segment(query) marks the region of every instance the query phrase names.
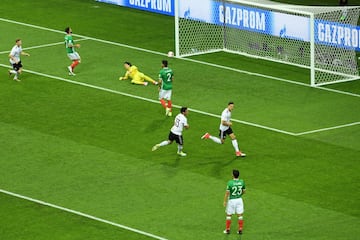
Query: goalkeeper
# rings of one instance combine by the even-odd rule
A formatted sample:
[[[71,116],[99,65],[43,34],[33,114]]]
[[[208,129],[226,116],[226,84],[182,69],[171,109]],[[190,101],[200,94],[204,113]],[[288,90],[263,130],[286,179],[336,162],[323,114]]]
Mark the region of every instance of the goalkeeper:
[[[157,86],[158,82],[157,82],[151,78],[140,72],[136,66],[131,64],[130,62],[124,62],[124,67],[126,70],[125,76],[124,77],[120,77],[119,80],[126,80],[129,78],[131,78],[131,83],[136,84],[147,86],[149,81],[150,82]]]

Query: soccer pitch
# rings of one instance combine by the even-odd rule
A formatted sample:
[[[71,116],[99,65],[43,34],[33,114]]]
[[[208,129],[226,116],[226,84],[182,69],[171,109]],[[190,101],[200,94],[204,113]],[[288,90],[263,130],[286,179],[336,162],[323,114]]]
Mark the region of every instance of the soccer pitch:
[[[359,182],[360,124],[360,82],[356,81],[319,88],[309,87],[307,70],[223,53],[210,54],[186,59],[169,58],[169,64],[175,73],[173,100],[177,107],[188,105],[190,129],[184,133],[184,150],[189,156],[182,158],[177,156],[175,144],[151,153],[151,147],[167,137],[173,118],[166,117],[157,99],[157,87],[151,85],[144,87],[117,80],[124,72],[122,62],[130,61],[146,74],[156,79],[162,61],[173,45],[173,19],[167,17],[89,1],[43,1],[19,3],[5,0],[2,4],[0,27],[4,33],[0,45],[0,67],[2,74],[0,85],[1,142],[0,155],[0,239],[236,239],[240,239],[235,233],[235,217],[233,223],[232,235],[224,236],[225,215],[222,203],[226,183],[231,177],[231,169],[238,168],[247,186],[247,192],[244,196],[245,207],[243,239],[259,240],[268,239],[357,239],[360,234]],[[217,135],[220,114],[230,100],[236,102],[233,117],[235,131],[241,148],[249,155],[245,158],[236,159],[229,139],[222,145],[199,139],[205,131]],[[23,48],[32,55],[21,59],[25,68],[20,83],[12,81],[7,75],[9,52],[16,38],[23,39]],[[68,76],[66,68],[69,64],[63,44],[63,29],[68,25],[72,26],[82,59],[75,76]]]

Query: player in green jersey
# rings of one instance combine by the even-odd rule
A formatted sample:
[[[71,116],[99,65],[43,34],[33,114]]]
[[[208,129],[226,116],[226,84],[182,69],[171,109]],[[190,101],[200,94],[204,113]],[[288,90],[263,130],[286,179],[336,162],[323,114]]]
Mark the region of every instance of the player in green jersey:
[[[159,99],[161,104],[165,109],[167,117],[168,116],[172,116],[172,103],[171,99],[172,91],[173,75],[174,77],[173,71],[168,66],[168,61],[163,59],[162,64],[162,69],[160,70],[159,77]]]
[[[65,45],[67,54],[72,63],[70,66],[68,66],[69,75],[71,75],[75,76],[74,69],[80,62],[81,60],[80,56],[75,50],[75,48],[80,48],[80,44],[75,44],[73,40],[72,33],[72,29],[69,27],[68,26],[65,30],[66,33],[65,38]]]
[[[227,185],[226,192],[224,198],[224,207],[226,207],[226,228],[224,231],[225,234],[230,234],[231,218],[233,214],[237,214],[238,218],[238,234],[242,234],[243,226],[244,221],[243,220],[244,205],[243,204],[242,196],[245,192],[245,184],[243,179],[239,179],[239,175],[240,175],[239,171],[235,169],[234,171],[233,169],[233,179],[228,182]]]

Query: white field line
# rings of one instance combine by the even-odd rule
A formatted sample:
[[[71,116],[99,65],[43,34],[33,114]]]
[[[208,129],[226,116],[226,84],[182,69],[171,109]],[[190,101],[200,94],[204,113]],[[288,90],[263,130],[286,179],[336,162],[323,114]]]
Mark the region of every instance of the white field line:
[[[60,42],[53,43],[34,46],[23,48],[23,50],[27,50],[32,49],[41,48],[53,46],[58,45],[64,44],[64,41]],[[83,38],[81,39],[76,39],[76,42],[87,40],[89,39]],[[10,53],[10,50],[6,51],[1,51],[0,54]]]
[[[85,83],[81,82],[79,82],[64,78],[38,72],[30,70],[23,70],[23,72],[27,72],[33,74],[45,77],[62,81],[91,88],[116,94],[125,96],[137,99],[154,103],[159,104],[159,102],[160,101],[147,98],[118,91],[98,86]],[[247,125],[256,127],[272,131],[289,135],[295,136],[295,134],[294,133],[278,129],[265,126],[254,123],[249,122],[235,119],[232,119],[233,122],[236,122],[241,123]],[[215,114],[210,113],[195,109],[189,108],[192,112],[194,112],[205,115],[213,117],[220,118],[220,116]],[[10,66],[4,64],[0,64],[1,68],[2,67],[10,68]],[[174,107],[181,108],[181,106],[177,105],[173,105]]]
[[[318,89],[337,93],[351,96],[356,97],[360,97],[360,94],[351,93],[329,88],[321,87],[313,87],[308,84],[291,80],[286,79],[273,76],[265,75],[257,73],[251,72],[246,71],[229,67],[225,66],[197,60],[188,58],[180,58],[187,61],[189,61],[194,62],[205,65],[228,70],[245,74],[250,75],[261,77],[269,79],[275,80],[292,84],[294,84],[306,87],[311,87],[315,89]]]
[[[302,83],[295,81],[277,77],[256,73],[220,65],[196,60],[187,58],[178,58],[185,61],[189,61],[204,65],[212,66],[218,68],[224,69],[241,73],[251,75],[257,76],[269,79],[285,82],[287,83],[300,85],[305,87],[309,87],[314,88],[308,84]],[[119,46],[136,50],[164,56],[168,56],[164,53],[150,50],[132,46],[100,39],[76,34],[72,34],[75,36],[95,41],[113,45]],[[16,21],[4,18],[0,18],[0,21],[21,25],[48,31],[65,34],[63,33],[65,32],[57,30],[26,23]],[[340,94],[348,95],[356,97],[360,97],[360,94],[356,94],[333,89],[329,88],[321,87],[316,87],[315,89],[323,90],[332,92]]]
[[[8,195],[26,200],[32,202],[42,205],[60,210],[74,214],[80,216],[93,220],[107,224],[120,228],[133,232],[150,237],[155,239],[162,240],[166,240],[168,239],[162,237],[133,228],[113,222],[100,218],[87,214],[77,211],[63,207],[46,202],[32,198],[15,193],[1,189],[0,188],[0,192]]]
[[[313,130],[308,131],[294,134],[296,136],[300,136],[314,133],[326,131],[331,130],[342,128],[358,125],[360,124],[360,122],[352,122],[354,123],[345,124],[331,127],[319,129]]]

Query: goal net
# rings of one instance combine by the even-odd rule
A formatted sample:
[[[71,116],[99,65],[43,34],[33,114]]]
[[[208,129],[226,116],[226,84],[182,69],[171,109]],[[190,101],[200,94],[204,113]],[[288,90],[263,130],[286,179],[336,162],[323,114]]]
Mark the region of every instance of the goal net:
[[[355,52],[360,50],[360,28],[358,24],[360,6],[334,7],[316,7],[281,4],[265,0],[254,0],[250,1],[240,0],[175,0],[175,29],[176,57],[183,57],[200,54],[222,51],[284,63],[310,69],[310,85],[315,86],[359,79],[358,60]]]

